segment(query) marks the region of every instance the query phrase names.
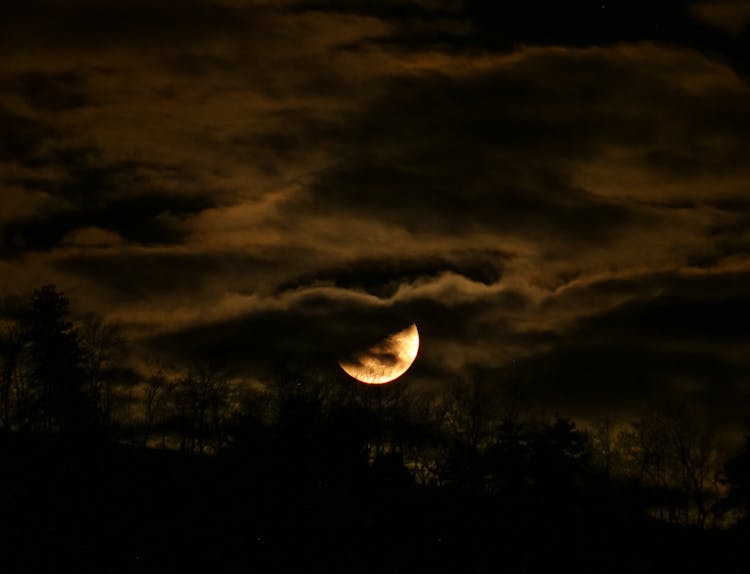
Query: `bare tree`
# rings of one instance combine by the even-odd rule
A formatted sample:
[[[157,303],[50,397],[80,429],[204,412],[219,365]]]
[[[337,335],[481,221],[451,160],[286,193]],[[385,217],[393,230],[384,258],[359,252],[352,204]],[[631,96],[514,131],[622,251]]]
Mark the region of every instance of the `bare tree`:
[[[446,402],[445,420],[452,432],[468,445],[475,449],[480,447],[489,432],[492,421],[491,413],[492,401],[480,379],[474,379],[469,383],[460,382],[453,384],[445,398]]]
[[[180,378],[174,390],[174,406],[180,433],[180,444],[183,451],[193,453],[204,453],[208,449],[215,450],[221,447],[226,439],[225,433],[231,401],[231,390],[228,377],[222,371],[211,365],[201,365],[191,369]]]
[[[21,367],[24,342],[22,330],[17,325],[10,323],[3,327],[0,337],[0,423],[6,430],[13,427],[13,410],[16,403],[17,393],[20,389]]]
[[[693,523],[701,528],[705,526],[711,509],[712,496],[716,491],[718,480],[719,457],[717,447],[715,429],[700,417],[683,407],[671,406],[664,411],[661,420],[667,436],[676,468],[676,478],[686,495],[684,514],[687,521]]]
[[[602,470],[607,478],[612,478],[622,474],[624,463],[623,441],[629,429],[626,425],[622,424],[607,416],[594,425],[590,432],[592,447],[592,453],[595,465]]]
[[[119,325],[105,322],[98,316],[92,316],[83,321],[79,329],[86,371],[88,378],[89,393],[96,402],[106,422],[110,422],[112,413],[113,403],[114,368],[121,352],[123,341]]]
[[[144,399],[144,422],[142,443],[144,447],[148,445],[149,440],[157,424],[162,423],[166,417],[169,389],[169,382],[165,375],[163,366],[159,365],[152,365],[152,371],[146,378],[145,382]],[[162,436],[162,447],[165,447],[166,435],[163,431]]]
[[[655,489],[662,494],[656,508],[657,516],[675,522],[704,527],[709,519],[715,522],[718,518],[720,455],[718,450],[715,430],[706,419],[680,405],[668,405],[651,415],[633,423],[625,433],[622,445],[623,457],[628,463],[627,474],[645,487]]]
[[[428,396],[423,393],[412,393],[408,406],[409,427],[408,432],[408,440],[404,440],[404,459],[416,483],[424,485],[435,485],[439,478],[438,474],[439,468],[438,464],[441,438],[441,424],[443,419],[444,407],[443,403],[432,396]]]

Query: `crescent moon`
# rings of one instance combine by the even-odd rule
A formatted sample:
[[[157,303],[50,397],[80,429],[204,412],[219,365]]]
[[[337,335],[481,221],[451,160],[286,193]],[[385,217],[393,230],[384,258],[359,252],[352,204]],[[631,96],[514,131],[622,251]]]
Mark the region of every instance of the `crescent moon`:
[[[385,338],[374,345],[346,360],[339,360],[340,367],[351,377],[362,383],[376,385],[388,383],[396,379],[405,373],[415,361],[419,348],[420,339],[416,324],[412,323],[410,326]]]

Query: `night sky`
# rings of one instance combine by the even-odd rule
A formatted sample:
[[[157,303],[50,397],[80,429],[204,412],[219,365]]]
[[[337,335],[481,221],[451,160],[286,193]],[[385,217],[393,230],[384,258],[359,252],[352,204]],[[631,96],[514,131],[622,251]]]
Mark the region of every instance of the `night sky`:
[[[688,404],[732,429],[750,412],[750,3],[740,0],[705,2],[587,1],[502,3],[489,0],[276,1],[228,0],[28,0],[4,5],[0,23],[0,294],[6,304],[34,288],[54,282],[79,316],[92,313],[123,326],[135,366],[154,358],[179,362],[207,356],[246,377],[264,379],[282,365],[336,372],[336,356],[416,321],[422,337],[420,355],[403,382],[430,391],[452,382],[480,380],[500,394],[509,390],[535,409],[586,419],[632,416],[669,401]]]

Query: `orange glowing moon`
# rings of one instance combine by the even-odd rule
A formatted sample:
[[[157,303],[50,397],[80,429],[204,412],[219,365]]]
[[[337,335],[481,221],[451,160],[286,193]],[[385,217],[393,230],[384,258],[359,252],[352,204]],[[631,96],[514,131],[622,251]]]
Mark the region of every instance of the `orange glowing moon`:
[[[344,371],[353,378],[362,383],[376,385],[388,383],[396,379],[405,373],[415,361],[419,348],[420,339],[416,325],[412,324],[405,329],[389,336],[361,352],[355,354],[350,358],[339,360],[339,364]]]

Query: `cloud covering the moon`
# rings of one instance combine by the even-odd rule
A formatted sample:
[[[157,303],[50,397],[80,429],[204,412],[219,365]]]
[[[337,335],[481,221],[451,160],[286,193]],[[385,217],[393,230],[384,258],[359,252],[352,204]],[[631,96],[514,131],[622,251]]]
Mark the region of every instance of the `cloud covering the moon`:
[[[350,376],[362,383],[378,385],[389,383],[400,377],[409,369],[416,358],[419,348],[419,335],[416,325],[412,324],[405,329],[389,335],[366,349],[357,352],[349,357],[339,359],[339,365]]]

